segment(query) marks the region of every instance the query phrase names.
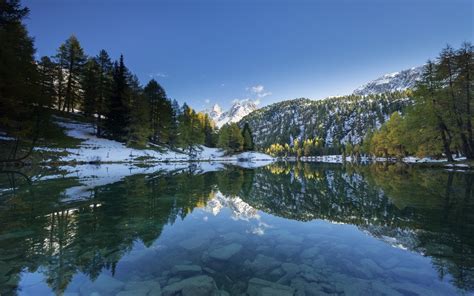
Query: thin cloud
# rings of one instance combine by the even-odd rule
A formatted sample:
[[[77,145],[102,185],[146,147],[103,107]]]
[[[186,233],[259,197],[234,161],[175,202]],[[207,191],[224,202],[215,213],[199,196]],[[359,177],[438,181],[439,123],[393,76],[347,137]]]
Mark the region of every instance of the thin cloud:
[[[246,90],[249,90],[259,98],[264,98],[264,97],[272,95],[272,92],[265,91],[265,87],[263,85],[259,84],[258,85],[250,86],[252,87],[247,87]]]
[[[150,73],[149,76],[151,78],[165,78],[169,76],[165,73],[159,72],[155,73]]]
[[[231,102],[234,104],[239,103],[241,104],[250,103],[250,102],[256,105],[259,105],[260,103],[260,99],[244,98],[246,99],[235,99]]]

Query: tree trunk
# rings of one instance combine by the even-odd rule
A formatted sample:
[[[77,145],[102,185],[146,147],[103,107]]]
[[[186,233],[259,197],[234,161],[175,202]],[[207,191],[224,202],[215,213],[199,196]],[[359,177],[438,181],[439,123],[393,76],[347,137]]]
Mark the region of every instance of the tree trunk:
[[[472,127],[471,106],[471,90],[470,88],[471,80],[469,72],[469,65],[467,65],[466,74],[466,107],[467,119],[466,125],[468,137],[468,143],[470,147],[471,153],[472,154],[474,154],[474,144]]]
[[[439,127],[443,144],[443,146],[444,152],[449,162],[453,162],[454,161],[450,148],[450,139],[448,142],[447,132],[448,134],[447,127],[443,124],[445,123],[440,122],[439,125]]]
[[[452,104],[452,108],[456,118],[455,120],[459,129],[462,145],[463,152],[467,159],[473,159],[474,157],[471,147],[465,134],[463,120],[456,107],[456,97],[454,92],[453,73],[451,65],[451,61],[449,59],[448,64],[448,71],[449,85],[449,89],[451,97]]]

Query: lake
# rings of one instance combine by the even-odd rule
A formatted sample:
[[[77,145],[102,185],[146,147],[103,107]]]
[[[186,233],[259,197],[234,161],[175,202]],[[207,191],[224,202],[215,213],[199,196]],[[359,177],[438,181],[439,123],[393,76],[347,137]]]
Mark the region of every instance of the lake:
[[[472,295],[474,291],[474,173],[383,164],[360,166],[353,165],[302,163],[274,163],[260,167],[243,167],[221,164],[165,164],[155,167],[130,167],[126,165],[107,165],[96,167],[33,168],[0,174],[0,295],[308,295]]]

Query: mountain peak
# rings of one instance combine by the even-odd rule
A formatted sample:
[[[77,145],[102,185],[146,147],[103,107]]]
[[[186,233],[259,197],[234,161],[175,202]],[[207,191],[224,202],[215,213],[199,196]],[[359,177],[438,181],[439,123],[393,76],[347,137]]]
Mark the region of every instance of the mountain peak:
[[[363,95],[380,94],[388,92],[403,91],[414,87],[416,82],[420,79],[423,71],[423,66],[418,66],[398,72],[395,72],[383,75],[380,77],[363,85],[357,89],[352,92],[356,95]]]
[[[215,112],[220,114],[222,113],[222,109],[217,103],[215,104],[214,104],[212,108],[212,112]]]
[[[237,122],[245,116],[257,109],[257,104],[255,101],[248,99],[244,100],[235,100],[229,110],[223,112],[221,108],[217,103],[213,105],[212,109],[204,110],[203,112],[209,115],[213,120],[218,128],[219,128],[228,123]]]

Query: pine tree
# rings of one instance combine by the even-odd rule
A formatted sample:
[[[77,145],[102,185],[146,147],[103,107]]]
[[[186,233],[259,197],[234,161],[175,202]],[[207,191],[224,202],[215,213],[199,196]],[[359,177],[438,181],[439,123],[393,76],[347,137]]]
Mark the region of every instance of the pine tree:
[[[192,109],[185,103],[182,108],[180,113],[178,116],[178,125],[177,142],[178,146],[186,149],[192,150],[192,146],[193,144],[191,135],[192,131]]]
[[[39,95],[41,91],[38,84],[38,73],[34,58],[35,51],[32,38],[28,36],[28,33],[25,26],[22,22],[29,12],[27,8],[21,7],[19,1],[15,0],[1,1],[0,12],[0,128],[5,131],[11,136],[17,139],[16,143],[9,156],[2,155],[1,160],[8,160],[23,158],[17,156],[21,138],[22,139],[37,139],[39,130],[39,119],[41,114],[40,109],[49,102],[44,100],[44,96]],[[35,140],[33,140],[30,151],[34,145]]]
[[[220,128],[219,133],[217,147],[221,148],[230,152],[239,152],[243,150],[244,138],[240,129],[236,123],[227,124]]]
[[[108,109],[106,125],[107,133],[111,138],[122,141],[126,140],[127,132],[130,122],[130,105],[128,93],[129,89],[128,79],[129,75],[128,71],[124,64],[123,54],[121,55],[119,61],[114,63],[113,78],[113,86]]]
[[[459,99],[458,104],[461,111],[462,122],[464,122],[463,128],[465,131],[465,153],[470,159],[474,158],[474,148],[473,127],[472,123],[473,117],[472,111],[473,105],[472,99],[474,90],[473,84],[474,68],[473,44],[467,43],[462,44],[460,49],[456,51],[455,60],[456,72],[457,76],[455,82]]]
[[[105,50],[101,50],[95,58],[98,68],[97,99],[95,108],[97,113],[96,120],[96,135],[101,137],[103,125],[103,118],[107,112],[108,108],[108,100],[111,96],[112,92],[113,78],[113,65],[108,54]]]
[[[200,145],[204,145],[205,141],[205,114],[200,112],[196,113],[193,109],[191,115],[192,122],[192,126],[191,137],[193,144]]]
[[[433,126],[438,129],[444,148],[444,152],[448,159],[448,161],[453,161],[451,150],[452,136],[451,123],[452,117],[445,111],[449,109],[449,105],[444,98],[440,95],[442,91],[442,84],[439,78],[437,66],[432,61],[428,61],[424,69],[422,79],[418,84],[417,90],[414,94],[416,108],[413,108],[413,113],[418,112],[418,116],[424,114],[428,119],[431,114],[436,118],[436,123],[433,125],[425,125],[430,122],[426,120],[420,121],[413,121],[412,124],[417,122],[417,125],[413,125],[413,128],[420,126],[424,127],[425,133],[428,127]]]
[[[226,124],[219,129],[218,136],[217,147],[224,149],[228,149],[230,140],[229,127],[230,126]]]
[[[242,136],[244,140],[243,146],[243,150],[246,151],[250,151],[254,150],[254,146],[252,133],[250,127],[248,123],[246,122],[242,130]]]
[[[170,132],[174,124],[173,121],[173,109],[171,103],[171,101],[167,98],[165,90],[153,79],[145,86],[144,92],[146,97],[147,97],[150,108],[150,115],[152,135],[151,140],[155,143],[170,144]]]
[[[83,67],[86,57],[82,48],[77,38],[73,34],[59,47],[56,59],[62,70],[66,72],[66,83],[64,95],[64,103],[61,110],[71,112],[81,100],[81,89],[80,80],[82,73]]]
[[[207,113],[206,115],[205,113],[204,122],[204,129],[205,139],[204,144],[208,147],[215,147],[216,143],[216,138],[215,127],[213,122]]]
[[[46,106],[50,108],[53,107],[56,99],[56,88],[55,84],[56,66],[54,62],[47,56],[43,56],[38,63],[39,82],[40,92],[44,100]]]
[[[98,87],[99,85],[99,66],[95,59],[89,58],[85,64],[84,71],[82,81],[83,99],[82,110],[86,117],[94,118],[96,116],[99,97]]]
[[[128,144],[135,146],[142,147],[146,147],[149,138],[151,134],[151,131],[149,126],[150,118],[148,99],[144,96],[143,91],[140,86],[138,80],[137,76],[132,76],[130,79],[129,99],[131,107],[131,114],[130,125],[128,129]]]
[[[173,100],[171,104],[171,126],[169,130],[169,143],[172,147],[173,146],[177,145],[178,137],[178,120],[180,113],[180,108],[179,103],[175,100]]]

